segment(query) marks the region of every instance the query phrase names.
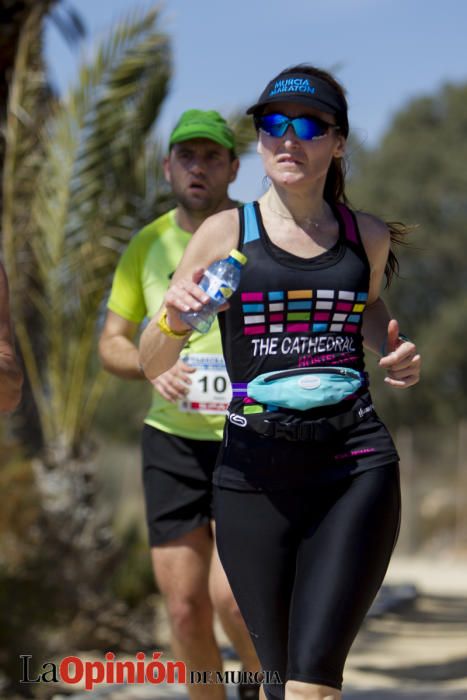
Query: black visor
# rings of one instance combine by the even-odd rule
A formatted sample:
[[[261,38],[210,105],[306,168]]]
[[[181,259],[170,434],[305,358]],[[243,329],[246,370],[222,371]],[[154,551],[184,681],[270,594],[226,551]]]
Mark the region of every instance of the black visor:
[[[285,73],[271,81],[261,95],[257,103],[248,108],[247,114],[259,113],[266,105],[285,101],[303,104],[325,113],[333,114],[347,122],[347,105],[345,100],[333,86],[323,79],[302,73]]]

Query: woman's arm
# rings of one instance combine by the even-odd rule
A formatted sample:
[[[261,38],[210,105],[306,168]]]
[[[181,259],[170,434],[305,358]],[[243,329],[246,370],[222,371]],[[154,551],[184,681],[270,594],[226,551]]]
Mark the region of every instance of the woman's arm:
[[[381,357],[379,365],[387,371],[386,383],[398,388],[406,388],[418,382],[420,377],[420,369],[421,359],[413,342],[407,340],[400,336],[398,321],[392,318],[384,302],[380,297],[380,293],[384,277],[384,271],[388,256],[390,244],[390,236],[389,231],[383,222],[368,214],[358,214],[357,218],[362,240],[370,265],[370,284],[368,301],[363,316],[363,334],[365,346]]]
[[[384,271],[389,252],[390,242],[390,234],[385,224],[371,215],[358,213],[357,218],[362,240],[370,266],[370,284],[367,304],[363,316],[363,334],[365,347],[380,355],[387,335],[388,324],[391,318],[384,301],[379,297],[384,277]]]
[[[198,285],[206,269],[212,262],[227,257],[231,249],[238,247],[239,235],[238,209],[223,211],[207,219],[194,234],[174,275],[161,308],[145,329],[140,340],[140,363],[147,377],[152,380],[173,366],[187,341],[192,330],[180,319],[180,312],[198,311],[209,301],[209,297]],[[160,322],[165,331],[161,329]]]

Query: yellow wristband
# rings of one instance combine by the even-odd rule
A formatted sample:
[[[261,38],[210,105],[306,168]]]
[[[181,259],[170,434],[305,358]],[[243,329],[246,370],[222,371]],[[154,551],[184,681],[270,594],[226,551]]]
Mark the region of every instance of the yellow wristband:
[[[191,333],[191,329],[181,332],[177,332],[171,329],[167,321],[167,309],[164,309],[163,313],[157,322],[159,328],[163,334],[169,337],[177,339],[181,339],[187,336]]]

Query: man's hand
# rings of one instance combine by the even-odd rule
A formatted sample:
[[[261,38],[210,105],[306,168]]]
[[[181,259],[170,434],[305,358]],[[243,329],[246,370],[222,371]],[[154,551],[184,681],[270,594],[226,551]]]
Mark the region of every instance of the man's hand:
[[[379,362],[379,366],[386,370],[388,375],[384,381],[392,386],[399,388],[407,388],[418,383],[420,376],[421,357],[418,353],[414,343],[400,337],[399,326],[398,322],[392,318],[389,323],[384,355]]]
[[[190,384],[192,383],[189,375],[196,371],[196,368],[190,366],[179,359],[173,367],[156,378],[150,381],[156,390],[167,400],[174,403],[183,398],[188,394]]]

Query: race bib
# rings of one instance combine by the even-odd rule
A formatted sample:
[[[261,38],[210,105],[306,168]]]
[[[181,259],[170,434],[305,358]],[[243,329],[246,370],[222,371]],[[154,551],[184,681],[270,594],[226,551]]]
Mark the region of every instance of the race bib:
[[[197,369],[197,371],[189,376],[192,382],[190,386],[188,395],[179,401],[179,411],[187,413],[216,414],[225,414],[232,397],[231,386],[225,366],[223,356],[219,354],[208,354],[204,355],[195,353],[181,358],[185,363]]]

